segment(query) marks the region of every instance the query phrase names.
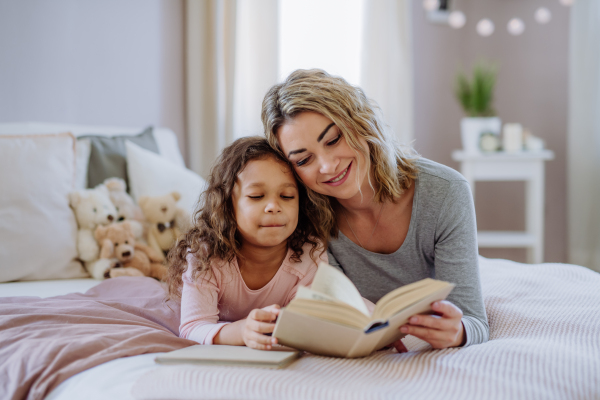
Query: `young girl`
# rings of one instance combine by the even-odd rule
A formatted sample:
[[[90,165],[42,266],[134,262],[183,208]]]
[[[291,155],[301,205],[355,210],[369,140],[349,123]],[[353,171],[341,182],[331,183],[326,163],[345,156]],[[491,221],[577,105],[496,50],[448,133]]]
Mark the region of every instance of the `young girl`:
[[[208,188],[201,197],[202,208],[195,213],[195,224],[169,255],[169,292],[172,297],[181,298],[181,315],[180,336],[204,344],[246,345],[258,349],[270,349],[277,339],[265,335],[274,331],[274,322],[281,306],[286,306],[295,295],[299,285],[310,286],[320,261],[328,261],[322,245],[328,236],[319,223],[319,211],[310,208],[304,188],[298,184],[286,160],[270,147],[265,138],[251,137],[237,140],[224,150],[211,172]]]

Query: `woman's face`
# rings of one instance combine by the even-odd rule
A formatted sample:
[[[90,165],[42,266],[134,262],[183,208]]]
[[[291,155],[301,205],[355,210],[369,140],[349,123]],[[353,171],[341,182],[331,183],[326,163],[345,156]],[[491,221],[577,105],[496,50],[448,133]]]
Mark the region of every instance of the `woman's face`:
[[[349,199],[359,194],[359,189],[365,182],[369,167],[364,156],[359,152],[352,149],[345,140],[339,128],[328,118],[315,112],[303,112],[284,124],[278,129],[277,134],[280,146],[301,179],[308,187],[318,193],[341,199]],[[365,139],[359,139],[364,148],[368,149]]]

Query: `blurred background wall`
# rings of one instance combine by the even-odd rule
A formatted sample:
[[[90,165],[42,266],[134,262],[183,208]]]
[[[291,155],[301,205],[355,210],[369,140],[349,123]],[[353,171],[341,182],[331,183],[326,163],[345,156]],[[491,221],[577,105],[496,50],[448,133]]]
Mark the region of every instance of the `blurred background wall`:
[[[460,165],[451,158],[452,150],[461,148],[459,119],[464,115],[453,94],[454,76],[460,68],[470,71],[474,62],[481,58],[498,63],[499,71],[495,94],[495,108],[502,122],[518,122],[546,141],[547,148],[555,152],[555,159],[546,163],[545,253],[544,262],[567,262],[566,164],[568,111],[569,17],[570,9],[561,5],[558,1],[540,0],[454,0],[451,6],[464,12],[467,17],[466,25],[459,30],[428,21],[420,2],[414,2],[412,10],[413,34],[415,147],[424,156],[457,169]],[[525,186],[523,182],[477,182],[476,210],[479,230],[524,230]],[[480,249],[481,254],[488,257],[506,258],[522,262],[526,260],[524,249]],[[475,28],[476,22],[485,17],[495,20],[495,31],[489,38],[478,35]],[[507,21],[517,16],[525,22],[525,32],[519,36],[510,35],[501,21]],[[534,12],[541,6],[548,8],[553,16],[551,22],[543,25],[534,21]]]
[[[185,0],[110,0],[81,2],[76,0],[28,1],[0,0],[0,122],[36,121],[143,127],[152,124],[169,127],[177,134],[186,160],[190,164],[187,92],[186,71],[186,4]],[[555,152],[555,160],[546,163],[545,262],[567,262],[566,157],[568,98],[569,8],[549,0],[454,0],[451,7],[463,10],[467,17],[466,26],[457,30],[428,21],[421,0],[400,0],[399,4],[408,4],[410,12],[406,27],[410,31],[412,91],[412,130],[413,144],[423,156],[458,169],[458,164],[451,160],[451,151],[461,148],[459,123],[463,114],[453,95],[453,78],[460,67],[468,71],[480,56],[499,64],[499,73],[495,97],[495,107],[503,122],[518,122],[546,141],[546,147]],[[479,229],[518,230],[524,229],[524,183],[477,183],[476,209]],[[517,249],[481,249],[481,255],[525,261],[525,252]],[[475,31],[475,23],[482,17],[494,17],[497,31],[490,37],[481,37]],[[516,16],[522,18],[527,25],[524,34],[515,37],[508,34],[502,22]],[[533,22],[533,12],[540,6],[546,6],[552,13],[552,23],[541,25]],[[332,12],[313,4],[309,8],[313,14]],[[214,7],[221,1],[201,0]],[[332,41],[330,53],[335,55],[336,42]],[[252,3],[241,2],[237,12]],[[355,20],[350,28],[360,30]]]
[[[30,121],[140,127],[152,124],[169,127],[178,135],[182,148],[185,142],[184,97],[183,2],[176,0],[125,0],[80,1],[76,0],[24,1],[0,0],[0,122],[17,122]]]

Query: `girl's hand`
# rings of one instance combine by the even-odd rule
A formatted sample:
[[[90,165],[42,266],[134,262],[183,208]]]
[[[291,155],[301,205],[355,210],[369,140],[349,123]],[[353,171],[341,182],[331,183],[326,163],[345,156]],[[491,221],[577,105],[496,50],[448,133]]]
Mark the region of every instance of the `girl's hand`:
[[[465,338],[464,327],[461,321],[463,314],[461,310],[453,304],[447,301],[437,301],[432,304],[432,309],[437,315],[416,315],[411,317],[406,325],[399,327],[402,333],[409,334],[427,342],[435,349],[442,349],[450,347],[454,347],[462,345]],[[407,352],[406,348],[399,339],[394,345],[399,352]]]
[[[280,306],[276,304],[259,309],[252,310],[246,319],[242,329],[242,338],[246,346],[257,349],[266,350],[270,350],[272,345],[277,343],[277,339],[270,336],[264,335],[267,333],[272,333],[275,326],[274,320],[275,321],[280,311]]]

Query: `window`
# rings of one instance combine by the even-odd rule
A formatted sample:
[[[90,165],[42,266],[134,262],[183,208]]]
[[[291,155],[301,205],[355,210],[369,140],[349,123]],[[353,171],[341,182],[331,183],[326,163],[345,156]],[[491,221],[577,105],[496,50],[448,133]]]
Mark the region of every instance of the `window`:
[[[363,0],[345,0],[341,2],[337,0],[280,0],[279,11],[279,81],[283,80],[293,71],[297,69],[321,68],[333,75],[341,76],[351,83],[356,85],[360,84],[360,61],[362,28]]]

